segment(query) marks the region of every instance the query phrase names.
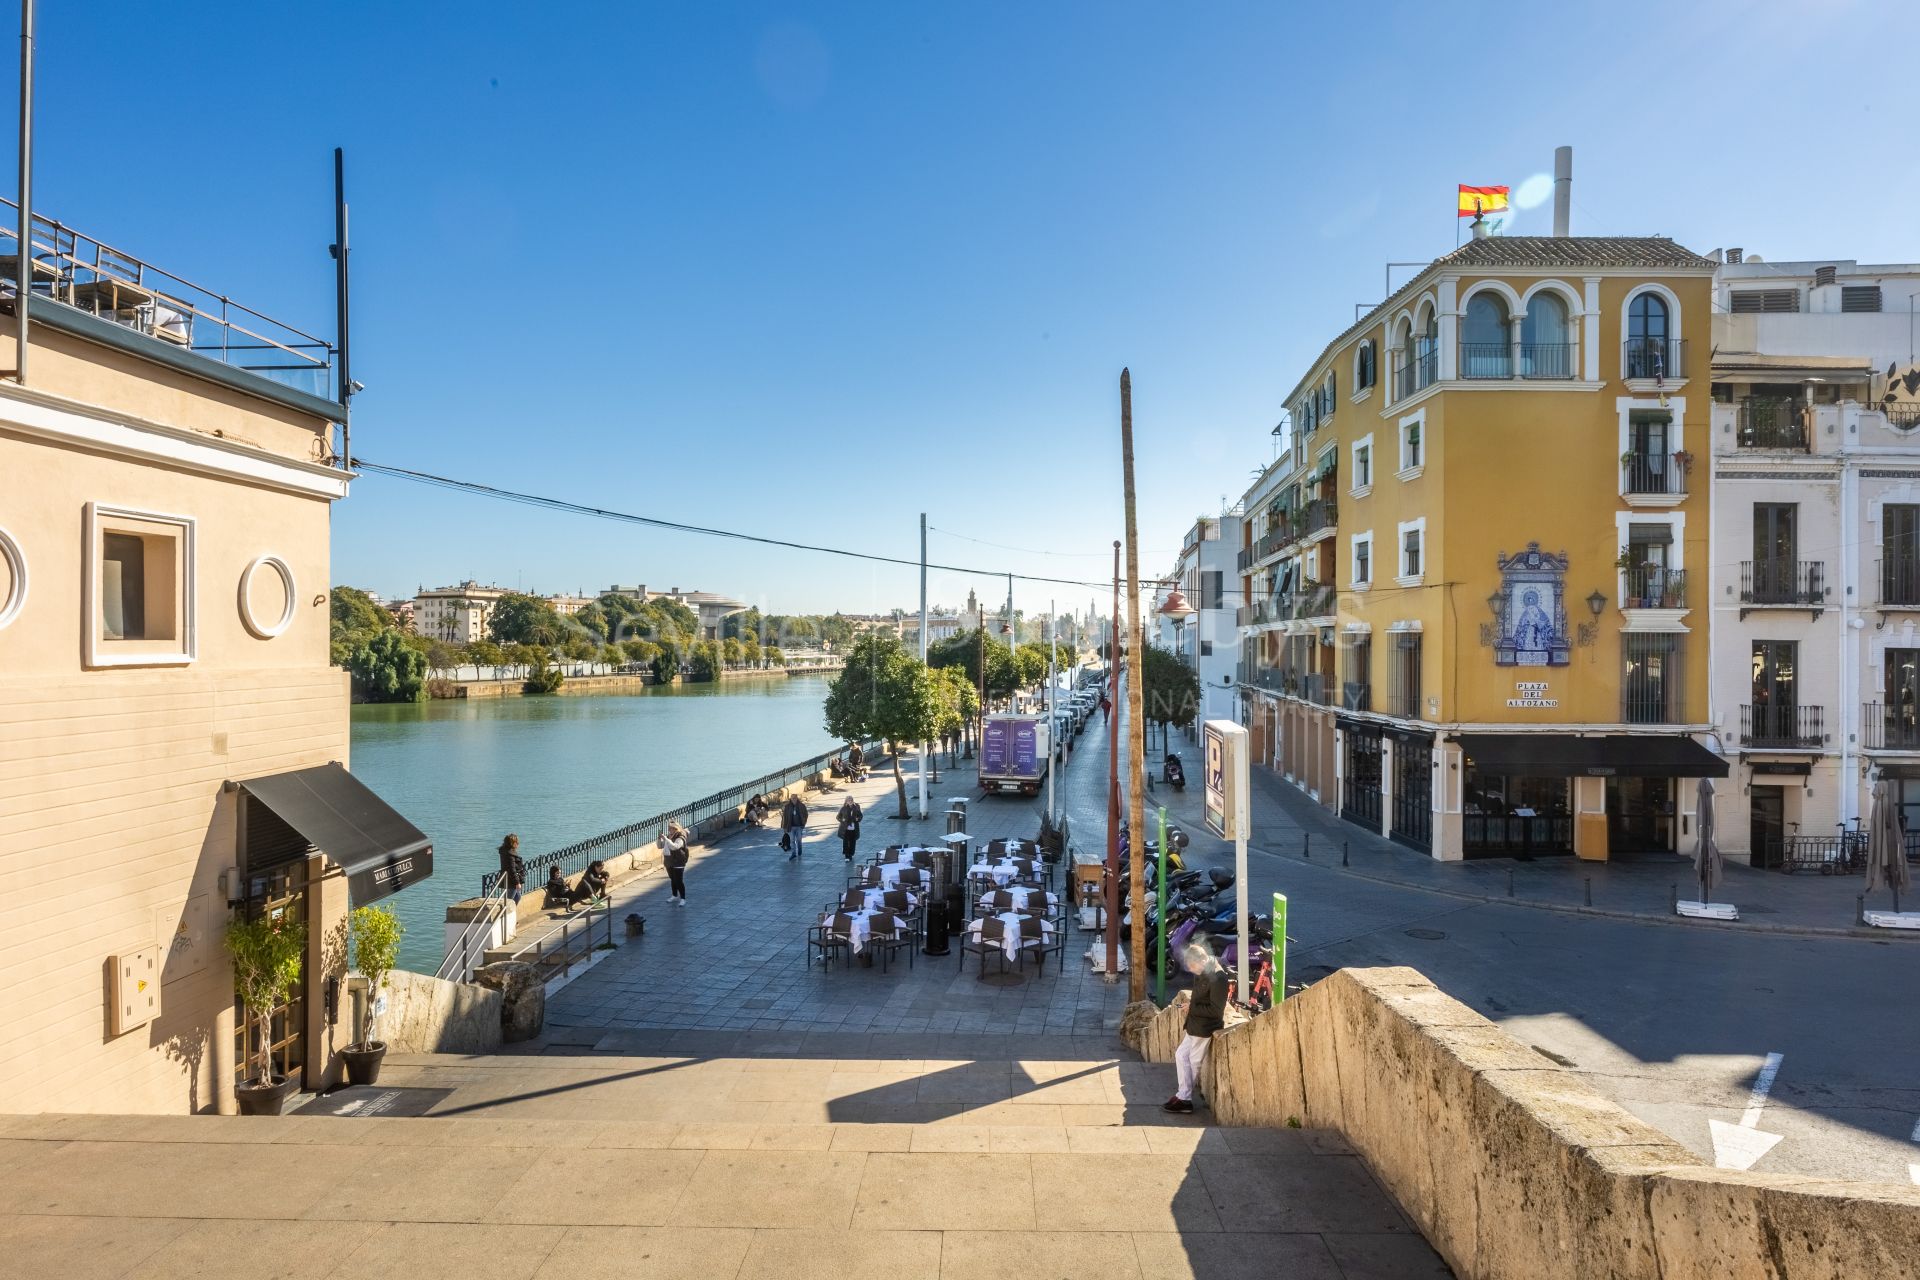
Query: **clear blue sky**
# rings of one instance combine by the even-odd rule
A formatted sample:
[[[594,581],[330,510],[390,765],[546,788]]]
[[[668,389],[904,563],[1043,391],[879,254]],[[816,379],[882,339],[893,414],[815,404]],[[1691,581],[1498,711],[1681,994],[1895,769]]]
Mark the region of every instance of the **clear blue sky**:
[[[1916,116],[1890,36],[1912,24],[1905,2],[1327,6],[1269,0],[786,4],[134,4],[41,6],[36,205],[91,233],[305,328],[332,331],[330,148],[346,147],[354,219],[356,452],[367,458],[659,516],[914,555],[918,512],[930,511],[936,560],[1102,581],[1121,519],[1116,376],[1133,370],[1144,575],[1163,572],[1192,518],[1234,500],[1270,453],[1282,397],[1325,341],[1382,291],[1382,264],[1451,250],[1453,185],[1512,183],[1549,169],[1555,144],[1575,145],[1574,231],[1669,234],[1700,251],[1735,243],[1772,257],[1920,258],[1920,179],[1903,154]],[[914,603],[914,573],[530,511],[368,476],[335,511],[335,579],[394,594],[469,576],[552,591],[630,582],[726,591],[775,611],[864,611]],[[935,601],[1004,597],[1005,580],[937,573]],[[1019,585],[1021,609],[1087,604],[1093,589]],[[1514,232],[1546,228],[1546,206],[1516,218]]]

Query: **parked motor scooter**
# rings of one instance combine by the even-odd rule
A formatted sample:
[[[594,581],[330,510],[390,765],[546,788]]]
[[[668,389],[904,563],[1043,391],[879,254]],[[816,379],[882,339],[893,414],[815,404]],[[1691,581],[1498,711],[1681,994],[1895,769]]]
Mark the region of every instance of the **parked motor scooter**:
[[[1178,753],[1168,752],[1163,763],[1163,779],[1177,790],[1183,790],[1185,783],[1184,765]]]

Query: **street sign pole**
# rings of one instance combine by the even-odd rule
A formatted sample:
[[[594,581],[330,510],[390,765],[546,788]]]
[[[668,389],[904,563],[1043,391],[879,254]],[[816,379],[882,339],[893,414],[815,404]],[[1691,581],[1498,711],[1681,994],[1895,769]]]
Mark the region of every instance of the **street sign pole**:
[[[1166,896],[1168,848],[1165,806],[1159,806],[1158,811],[1158,872],[1156,884],[1157,952],[1156,1004],[1164,1008],[1166,1001],[1165,987],[1167,974]]]
[[[1250,997],[1249,973],[1250,949],[1248,907],[1249,899],[1247,848],[1249,833],[1248,739],[1245,727],[1228,720],[1207,720],[1202,727],[1205,746],[1203,810],[1207,827],[1220,837],[1235,842],[1236,934],[1238,939],[1236,973],[1238,998],[1246,1002]]]
[[[1274,993],[1273,998],[1276,1005],[1284,1001],[1286,992],[1286,975],[1288,898],[1283,894],[1276,892],[1273,896],[1272,921],[1273,938],[1271,952],[1273,968]]]

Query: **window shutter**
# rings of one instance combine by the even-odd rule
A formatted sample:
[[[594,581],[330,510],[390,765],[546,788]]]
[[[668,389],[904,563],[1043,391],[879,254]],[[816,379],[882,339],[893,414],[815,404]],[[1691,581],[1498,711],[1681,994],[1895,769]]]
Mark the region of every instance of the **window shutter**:
[[[1880,286],[1842,286],[1841,291],[1841,312],[1874,313],[1882,311],[1882,296]]]
[[[1798,289],[1775,289],[1771,290],[1735,290],[1730,293],[1730,310],[1734,313],[1794,313],[1800,310]]]

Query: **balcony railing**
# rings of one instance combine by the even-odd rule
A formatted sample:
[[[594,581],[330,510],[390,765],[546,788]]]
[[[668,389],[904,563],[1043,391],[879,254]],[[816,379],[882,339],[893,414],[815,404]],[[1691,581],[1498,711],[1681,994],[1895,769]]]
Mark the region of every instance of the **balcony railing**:
[[[1685,706],[1682,682],[1669,672],[1660,677],[1645,677],[1629,674],[1622,687],[1622,724],[1676,724],[1685,722],[1681,709]]]
[[[1431,349],[1418,353],[1410,361],[1404,352],[1396,352],[1393,379],[1395,399],[1404,399],[1432,384],[1437,377],[1437,351]]]
[[[1254,559],[1255,549],[1250,546],[1239,550],[1236,555],[1236,571],[1244,573],[1249,568]]]
[[[1496,342],[1460,342],[1459,347],[1459,376],[1463,379],[1510,379],[1514,372],[1512,345],[1508,341]]]
[[[1330,495],[1316,499],[1307,504],[1296,523],[1302,537],[1314,537],[1337,526],[1338,512],[1337,498]]]
[[[1363,682],[1347,681],[1342,684],[1341,697],[1341,704],[1346,710],[1363,712],[1371,711],[1371,687],[1369,683]]]
[[[1629,497],[1684,496],[1687,492],[1688,468],[1692,460],[1690,454],[1631,451],[1621,459],[1622,492]]]
[[[1795,749],[1820,747],[1825,740],[1822,707],[1774,703],[1742,705],[1740,719],[1742,744],[1749,747]]]
[[[29,254],[33,294],[135,331],[164,344],[254,374],[307,394],[330,400],[334,393],[331,342],[238,304],[222,294],[161,269],[37,212],[31,219]],[[7,212],[0,221],[0,274],[17,281],[20,277],[16,202],[0,198]]]
[[[1301,619],[1333,616],[1336,608],[1336,591],[1331,583],[1308,583],[1296,594],[1292,616]]]
[[[1906,431],[1920,427],[1920,402],[1898,403],[1884,405],[1882,410],[1891,429]]]
[[[1300,679],[1299,694],[1305,701],[1318,705],[1330,705],[1333,691],[1333,680],[1325,673],[1307,673]]]
[[[1920,750],[1920,707],[1911,702],[1897,704],[1877,703],[1863,703],[1862,721],[1866,748],[1870,750]]]
[[[1684,340],[1676,338],[1638,337],[1627,339],[1623,347],[1623,367],[1625,378],[1672,381],[1683,377]]]
[[[1824,605],[1826,590],[1824,562],[1805,562],[1783,559],[1741,561],[1740,603],[1750,605],[1782,605],[1800,607],[1819,607]]]
[[[1810,446],[1806,406],[1793,399],[1751,397],[1738,404],[1736,441],[1739,448],[1807,451]]]
[[[1920,556],[1908,555],[1877,561],[1877,576],[1880,590],[1879,605],[1883,608],[1920,610]]]
[[[1566,343],[1522,343],[1520,347],[1520,376],[1529,379],[1569,379],[1573,377],[1576,363],[1576,346]]]
[[[1686,571],[1643,565],[1628,570],[1625,575],[1625,608],[1645,608],[1686,609]]]
[[[1236,625],[1241,626],[1261,625],[1278,621],[1285,617],[1283,597],[1258,600],[1236,608]]]

